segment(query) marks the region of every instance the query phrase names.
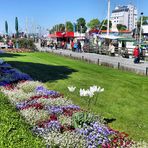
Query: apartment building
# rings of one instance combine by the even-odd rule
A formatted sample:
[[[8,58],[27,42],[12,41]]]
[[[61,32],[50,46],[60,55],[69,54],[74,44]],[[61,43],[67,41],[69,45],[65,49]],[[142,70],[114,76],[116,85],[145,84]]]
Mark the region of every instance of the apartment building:
[[[130,4],[126,6],[117,6],[112,12],[110,20],[112,21],[112,24],[113,28],[116,27],[117,24],[122,24],[128,27],[126,28],[131,31],[132,30],[135,28],[136,28],[137,22],[137,17],[138,15],[136,7]]]

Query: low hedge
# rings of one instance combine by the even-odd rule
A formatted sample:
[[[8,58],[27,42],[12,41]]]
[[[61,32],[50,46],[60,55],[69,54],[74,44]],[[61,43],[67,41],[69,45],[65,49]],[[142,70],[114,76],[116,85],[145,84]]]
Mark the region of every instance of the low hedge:
[[[19,39],[14,39],[13,42],[15,47],[17,47],[16,43],[17,44],[18,42],[18,48],[24,48],[32,50],[36,50],[36,47],[34,43],[33,39],[30,39],[23,38]]]

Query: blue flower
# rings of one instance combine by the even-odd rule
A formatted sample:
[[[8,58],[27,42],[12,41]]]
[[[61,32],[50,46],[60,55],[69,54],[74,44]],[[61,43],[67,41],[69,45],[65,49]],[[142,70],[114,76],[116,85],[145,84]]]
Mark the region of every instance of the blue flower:
[[[109,136],[113,134],[113,132],[112,132],[104,125],[97,122],[93,122],[95,123],[91,123],[90,125],[86,125],[86,124],[80,129],[76,131],[81,134],[82,134],[87,141],[87,145],[88,147],[92,147],[93,144],[93,147],[97,147],[105,142],[109,142]]]
[[[45,109],[46,109],[50,112],[48,113],[55,114],[62,114],[63,113],[63,109],[59,106],[46,106]]]
[[[42,86],[40,86],[35,89],[35,90],[37,94],[43,95],[47,95],[51,96],[54,95],[58,95],[59,93],[55,91],[51,90],[48,90]]]

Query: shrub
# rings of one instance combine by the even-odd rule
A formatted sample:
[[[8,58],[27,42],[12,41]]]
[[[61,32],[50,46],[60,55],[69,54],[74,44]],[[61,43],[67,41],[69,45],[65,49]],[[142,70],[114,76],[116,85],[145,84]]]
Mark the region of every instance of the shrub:
[[[34,41],[31,39],[22,38],[20,39],[14,39],[13,42],[15,46],[17,42],[19,47],[20,48],[24,48],[34,50],[36,50],[36,46],[34,45]]]
[[[92,113],[84,112],[76,112],[78,113],[74,113],[72,117],[72,125],[76,128],[82,128],[84,124],[84,123],[88,125],[93,122],[95,121],[99,121],[100,123],[104,123],[103,119],[99,116],[91,114]]]

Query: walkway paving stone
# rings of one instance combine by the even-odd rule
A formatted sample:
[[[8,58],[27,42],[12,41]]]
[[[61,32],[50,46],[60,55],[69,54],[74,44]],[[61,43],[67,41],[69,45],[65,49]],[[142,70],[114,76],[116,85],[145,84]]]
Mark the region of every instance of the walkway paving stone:
[[[42,52],[49,52],[64,56],[67,56],[72,58],[84,60],[88,62],[93,63],[100,65],[108,66],[113,68],[120,69],[126,71],[131,71],[136,73],[139,74],[148,76],[148,61],[142,61],[138,64],[134,64],[133,61],[133,59],[129,59],[121,57],[122,56],[116,57],[112,57],[107,55],[103,55],[92,53],[87,53],[81,52],[83,53],[74,52],[69,50],[59,49],[58,50],[47,48],[48,47],[42,48],[38,45],[40,44],[36,44],[37,49]]]

